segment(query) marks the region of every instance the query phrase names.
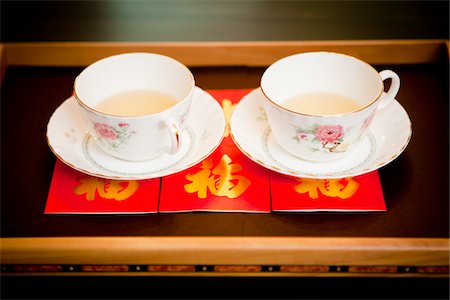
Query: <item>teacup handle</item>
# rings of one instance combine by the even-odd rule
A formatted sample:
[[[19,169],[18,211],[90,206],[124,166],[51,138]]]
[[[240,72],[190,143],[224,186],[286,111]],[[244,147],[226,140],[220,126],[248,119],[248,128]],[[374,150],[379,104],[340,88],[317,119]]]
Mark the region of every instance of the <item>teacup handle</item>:
[[[168,152],[170,155],[175,154],[180,150],[181,146],[181,131],[179,126],[177,122],[173,119],[169,119],[165,121],[165,123],[169,131],[171,139],[171,147],[169,151]]]
[[[383,81],[390,78],[391,80],[391,84],[389,90],[383,95],[379,105],[378,110],[389,106],[393,101],[397,94],[399,90],[400,84],[400,79],[398,75],[394,72],[390,70],[384,70],[378,73]]]

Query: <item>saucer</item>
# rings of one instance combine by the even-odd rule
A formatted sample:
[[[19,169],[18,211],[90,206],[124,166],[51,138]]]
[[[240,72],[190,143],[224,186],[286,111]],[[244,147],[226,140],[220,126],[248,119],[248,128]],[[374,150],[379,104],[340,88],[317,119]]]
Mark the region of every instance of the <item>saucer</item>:
[[[212,153],[220,144],[224,136],[225,128],[225,120],[223,110],[215,99],[209,94],[196,86],[194,91],[191,110],[186,127],[182,134],[183,143],[180,151],[173,155],[165,154],[155,159],[140,162],[122,160],[106,153],[97,146],[87,131],[85,123],[78,106],[76,99],[72,97],[64,101],[55,111],[51,117],[47,126],[47,139],[49,147],[58,158],[66,164],[75,169],[84,173],[98,177],[113,179],[130,180],[137,180],[155,178],[172,174],[182,171],[200,162]]]
[[[412,132],[411,122],[405,109],[395,99],[389,107],[377,112],[369,128],[369,132],[356,148],[348,156],[336,161],[323,163],[306,161],[296,157],[286,151],[275,141],[269,126],[263,106],[264,96],[259,88],[246,95],[237,105],[232,115],[230,124],[232,138],[239,149],[252,160],[264,167],[279,173],[303,178],[322,179],[329,179],[351,177],[370,172],[388,164],[400,155],[407,146],[411,138]]]

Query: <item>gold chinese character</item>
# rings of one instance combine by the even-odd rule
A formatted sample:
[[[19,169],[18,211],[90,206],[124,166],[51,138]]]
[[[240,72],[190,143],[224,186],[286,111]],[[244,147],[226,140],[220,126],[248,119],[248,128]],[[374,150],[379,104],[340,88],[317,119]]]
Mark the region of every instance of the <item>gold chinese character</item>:
[[[224,136],[227,137],[229,136],[230,132],[230,122],[232,113],[234,110],[236,106],[236,104],[232,104],[231,100],[225,99],[222,102],[222,106],[225,116],[226,123],[226,127]]]
[[[96,192],[97,192],[99,196],[105,199],[114,199],[120,201],[124,200],[132,196],[136,191],[139,187],[139,182],[134,180],[126,181],[104,179],[92,177],[86,177],[79,179],[80,185],[76,186],[73,190],[76,195],[81,195],[86,194],[85,198],[90,201],[94,200]]]
[[[347,199],[351,197],[355,194],[358,189],[360,184],[356,180],[352,178],[340,179],[300,179],[300,178],[296,180],[300,182],[300,184],[294,186],[295,191],[301,194],[305,193],[309,193],[309,197],[312,199],[317,199],[319,196],[318,192],[320,191],[323,195],[331,197],[338,197],[342,199]]]
[[[218,196],[224,196],[230,198],[236,198],[243,194],[251,183],[245,176],[233,174],[242,170],[242,166],[239,164],[233,163],[230,157],[226,154],[224,154],[217,166],[213,168],[213,162],[211,158],[208,158],[202,162],[200,171],[194,174],[188,173],[185,178],[192,182],[191,183],[184,185],[185,191],[189,193],[197,193],[198,198],[203,199],[207,198],[207,191],[209,190],[211,194]]]

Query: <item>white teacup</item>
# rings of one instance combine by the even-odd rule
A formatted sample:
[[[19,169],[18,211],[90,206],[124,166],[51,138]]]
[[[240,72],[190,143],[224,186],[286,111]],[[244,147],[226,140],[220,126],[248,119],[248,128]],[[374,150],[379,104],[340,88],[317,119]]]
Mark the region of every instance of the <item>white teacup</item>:
[[[385,70],[379,73],[369,64],[353,57],[342,54],[326,52],[310,52],[297,54],[283,58],[270,65],[261,78],[261,88],[266,98],[265,107],[272,133],[275,139],[283,149],[297,157],[310,161],[325,162],[336,160],[345,156],[353,150],[366,134],[369,125],[377,110],[387,107],[394,99],[399,89],[400,79],[393,71]],[[388,78],[392,80],[388,93],[383,93],[384,89],[383,81]]]
[[[165,153],[174,154],[178,152],[182,144],[182,134],[188,115],[193,91],[195,84],[194,77],[188,68],[181,63],[169,57],[163,55],[150,53],[126,53],[105,58],[94,63],[83,70],[76,79],[74,85],[74,93],[86,122],[88,130],[98,146],[108,154],[122,159],[136,161],[153,159]],[[168,97],[167,105],[163,106],[166,101],[164,97]]]

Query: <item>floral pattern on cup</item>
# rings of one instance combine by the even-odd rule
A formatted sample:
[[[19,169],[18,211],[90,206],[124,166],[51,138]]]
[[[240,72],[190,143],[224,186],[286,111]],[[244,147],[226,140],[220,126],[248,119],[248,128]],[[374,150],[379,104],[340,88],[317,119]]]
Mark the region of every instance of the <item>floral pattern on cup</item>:
[[[98,137],[108,144],[109,149],[115,149],[119,148],[122,144],[126,144],[131,137],[137,133],[133,130],[130,130],[130,125],[127,123],[118,123],[115,127],[104,123],[94,123],[94,128],[98,135]]]
[[[326,152],[346,152],[348,145],[344,141],[345,132],[343,126],[339,125],[323,125],[315,124],[309,128],[296,127],[296,133],[293,139],[303,143],[307,143],[311,144],[307,147],[313,152],[317,151],[322,150]],[[318,148],[317,145],[321,145]]]

